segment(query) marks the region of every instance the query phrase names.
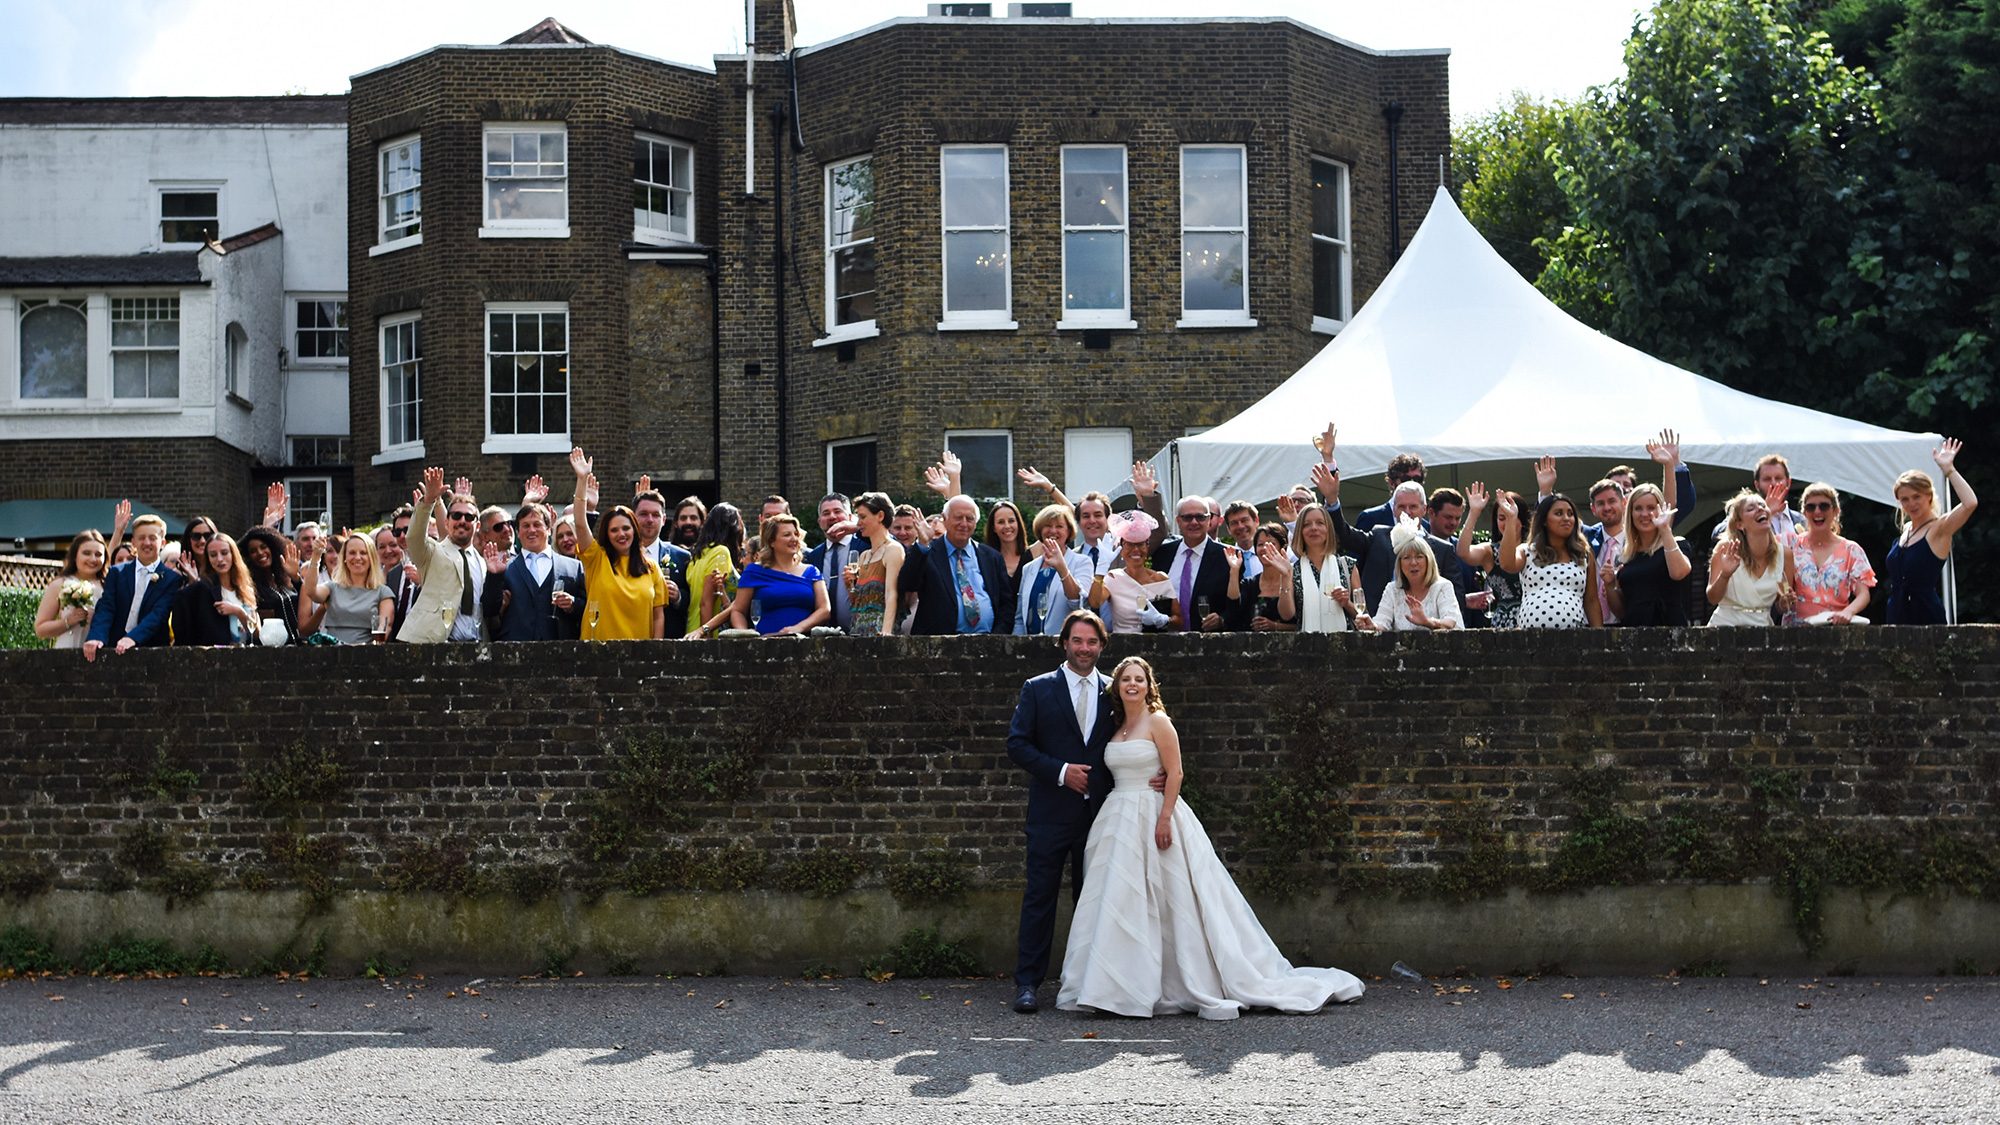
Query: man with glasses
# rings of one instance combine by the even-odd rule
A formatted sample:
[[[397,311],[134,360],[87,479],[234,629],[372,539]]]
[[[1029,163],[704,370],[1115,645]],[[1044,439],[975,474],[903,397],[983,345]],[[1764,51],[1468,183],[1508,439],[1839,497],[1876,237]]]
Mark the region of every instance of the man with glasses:
[[[450,495],[442,524],[445,540],[432,540],[426,535],[410,534],[405,544],[406,557],[418,570],[420,590],[403,625],[401,640],[415,644],[481,640],[483,620],[477,607],[487,569],[473,545],[480,528],[480,509],[471,494],[461,492]],[[429,513],[446,498],[443,470],[433,466],[423,472],[423,488],[413,495],[415,512]]]
[[[504,508],[495,505],[484,508],[480,513],[480,530],[476,546],[482,557],[486,552],[486,548],[491,546],[499,553],[504,561],[511,561],[515,553],[514,534],[515,525],[513,519]]]
[[[1179,536],[1167,539],[1154,550],[1149,565],[1168,575],[1171,593],[1180,608],[1174,627],[1187,631],[1218,631],[1245,627],[1241,610],[1249,604],[1240,597],[1240,589],[1231,583],[1225,548],[1208,534],[1212,516],[1209,499],[1199,496],[1183,496],[1176,508]]]

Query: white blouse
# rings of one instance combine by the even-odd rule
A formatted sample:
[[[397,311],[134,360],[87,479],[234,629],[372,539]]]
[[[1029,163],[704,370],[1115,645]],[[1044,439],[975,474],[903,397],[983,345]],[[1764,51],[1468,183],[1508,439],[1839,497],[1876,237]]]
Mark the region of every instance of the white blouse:
[[[1393,578],[1383,589],[1374,622],[1379,627],[1394,631],[1428,630],[1426,626],[1415,623],[1410,617],[1406,591]],[[1441,578],[1433,581],[1421,601],[1423,613],[1434,622],[1450,622],[1454,628],[1462,628],[1463,624],[1453,584]]]

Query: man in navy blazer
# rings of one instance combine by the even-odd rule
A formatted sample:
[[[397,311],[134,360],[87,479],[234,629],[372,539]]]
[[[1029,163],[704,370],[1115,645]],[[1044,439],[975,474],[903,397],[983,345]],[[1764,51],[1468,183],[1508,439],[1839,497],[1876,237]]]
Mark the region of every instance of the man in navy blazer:
[[[926,546],[908,549],[898,580],[899,593],[916,595],[918,599],[912,631],[915,635],[1011,633],[1016,611],[1016,597],[1000,554],[989,546],[970,540],[979,518],[979,507],[969,496],[959,495],[947,501],[944,512],[945,535]],[[966,581],[962,587],[958,575],[962,562]]]
[[[577,640],[586,596],[582,566],[578,561],[558,554],[549,546],[550,510],[537,502],[523,503],[514,519],[519,549],[511,561],[503,561],[496,546],[488,543],[485,556],[491,578],[482,585],[480,597],[483,612],[496,623],[490,634],[495,641]]]
[[[135,559],[110,568],[105,577],[103,594],[93,615],[91,629],[83,647],[86,660],[94,661],[99,650],[108,644],[120,655],[136,647],[165,646],[170,640],[168,620],[184,577],[159,561],[166,536],[165,522],[159,516],[148,514],[133,520],[131,538]]]
[[[1076,609],[1066,619],[1059,639],[1066,661],[1058,670],[1026,680],[1006,739],[1009,757],[1030,775],[1026,827],[1026,874],[1019,933],[1015,1011],[1030,1014],[1038,1009],[1036,991],[1046,976],[1053,942],[1057,902],[1065,866],[1070,869],[1073,903],[1082,889],[1085,843],[1099,807],[1113,785],[1104,763],[1105,748],[1119,721],[1119,711],[1105,692],[1107,678],[1095,669],[1107,632],[1100,618],[1088,609]]]
[[[1225,548],[1206,533],[1210,515],[1205,499],[1186,496],[1177,506],[1177,522],[1182,535],[1167,539],[1152,551],[1150,567],[1169,576],[1172,597],[1183,603],[1176,627],[1189,631],[1247,630],[1253,603],[1238,596],[1240,592],[1231,585]],[[1198,616],[1199,602],[1206,597],[1209,607],[1206,616]],[[1194,573],[1182,581],[1191,564]]]

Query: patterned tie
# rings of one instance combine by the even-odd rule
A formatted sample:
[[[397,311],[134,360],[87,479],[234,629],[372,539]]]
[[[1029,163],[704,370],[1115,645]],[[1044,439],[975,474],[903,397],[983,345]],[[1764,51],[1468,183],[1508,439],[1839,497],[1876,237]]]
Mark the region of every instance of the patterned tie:
[[[1193,547],[1185,547],[1183,572],[1180,579],[1179,588],[1180,601],[1185,623],[1185,628],[1191,631],[1195,628],[1194,607],[1192,599],[1192,588],[1196,570],[1198,565]]]
[[[953,552],[954,558],[955,579],[959,588],[963,617],[968,631],[975,629],[980,624],[981,618],[976,593],[967,573],[965,554],[965,548],[955,548]]]

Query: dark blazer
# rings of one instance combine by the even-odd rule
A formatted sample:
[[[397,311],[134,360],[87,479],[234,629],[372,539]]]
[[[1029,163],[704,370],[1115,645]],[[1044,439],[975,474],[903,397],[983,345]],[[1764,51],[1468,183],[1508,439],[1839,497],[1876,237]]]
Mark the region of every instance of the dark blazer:
[[[385,571],[385,583],[394,595],[394,618],[389,638],[396,641],[407,617],[410,606],[414,604],[419,590],[418,583],[408,575],[401,565],[390,571]]]
[[[950,542],[939,538],[926,547],[910,547],[898,578],[899,593],[915,593],[919,599],[912,629],[913,635],[955,635],[958,631],[958,592],[952,571]],[[1003,559],[995,549],[975,541],[967,545],[976,559],[995,614],[990,632],[998,634],[1011,633],[1017,609]]]
[[[220,589],[210,581],[183,582],[176,593],[170,619],[173,646],[222,646],[258,643],[253,633],[238,641],[232,628],[232,619],[218,612],[213,606],[222,599]]]
[[[1348,526],[1340,507],[1329,510],[1340,551],[1354,557],[1360,565],[1363,591],[1371,617],[1377,611],[1383,590],[1395,576],[1395,551],[1391,538],[1391,526],[1378,526],[1366,533]],[[1465,601],[1470,574],[1464,574],[1453,543],[1428,534],[1424,537],[1436,559],[1440,578],[1453,585],[1462,620],[1467,611]]]
[[[805,561],[819,570],[827,586],[829,597],[829,606],[837,609],[833,596],[836,585],[842,583],[844,577],[838,572],[830,572],[825,563],[831,540],[824,540],[805,554]],[[842,557],[847,562],[852,562],[856,556],[870,548],[870,544],[857,533],[849,536]],[[848,627],[850,621],[841,619],[836,611],[828,623],[844,630]]]
[[[1215,538],[1210,537],[1203,543],[1200,564],[1193,581],[1192,596],[1197,602],[1205,596],[1209,599],[1212,611],[1222,616],[1224,630],[1240,631],[1248,628],[1255,604],[1229,598],[1229,568],[1224,548]],[[1184,541],[1180,536],[1165,540],[1154,550],[1150,559],[1151,567],[1163,574],[1169,573]],[[1178,600],[1179,592],[1177,587],[1170,594]]]
[[[1378,527],[1393,527],[1396,521],[1391,501],[1386,502],[1363,510],[1353,523],[1354,529],[1366,533],[1371,532]],[[1425,520],[1426,531],[1429,525]]]
[[[688,599],[694,595],[689,589],[687,570],[693,558],[689,551],[662,538],[655,543],[656,550],[648,552],[672,587],[665,620],[664,638],[672,639],[682,638],[686,634]],[[678,597],[673,595],[672,589],[678,589]]]
[[[1674,526],[1678,527],[1692,512],[1697,500],[1690,469],[1683,464],[1676,470],[1675,479],[1676,489]],[[1602,522],[1584,526],[1582,530],[1593,551],[1601,551],[1605,532]]]
[[[169,643],[169,620],[178,590],[186,581],[182,575],[161,564],[156,568],[154,578],[142,597],[140,620],[129,634],[140,647],[163,646]],[[93,619],[88,639],[111,645],[128,635],[125,626],[131,612],[133,575],[137,562],[129,561],[113,567],[107,573],[104,592]]]
[[[489,573],[481,591],[481,609],[495,623],[491,638],[496,641],[574,640],[579,638],[586,596],[583,568],[577,560],[554,554],[549,580],[535,584],[523,556],[517,554],[498,578]],[[569,611],[555,610],[552,601],[555,578],[562,578],[574,601]]]
[[[1105,748],[1117,725],[1115,701],[1101,690],[1108,678],[1101,672],[1094,673],[1100,685],[1096,720],[1088,738],[1079,730],[1065,675],[1060,669],[1026,680],[1009,728],[1007,751],[1010,758],[1030,775],[1028,825],[1061,825],[1091,818],[1113,785],[1104,761]],[[1059,769],[1067,762],[1089,766],[1088,799],[1059,783]]]

